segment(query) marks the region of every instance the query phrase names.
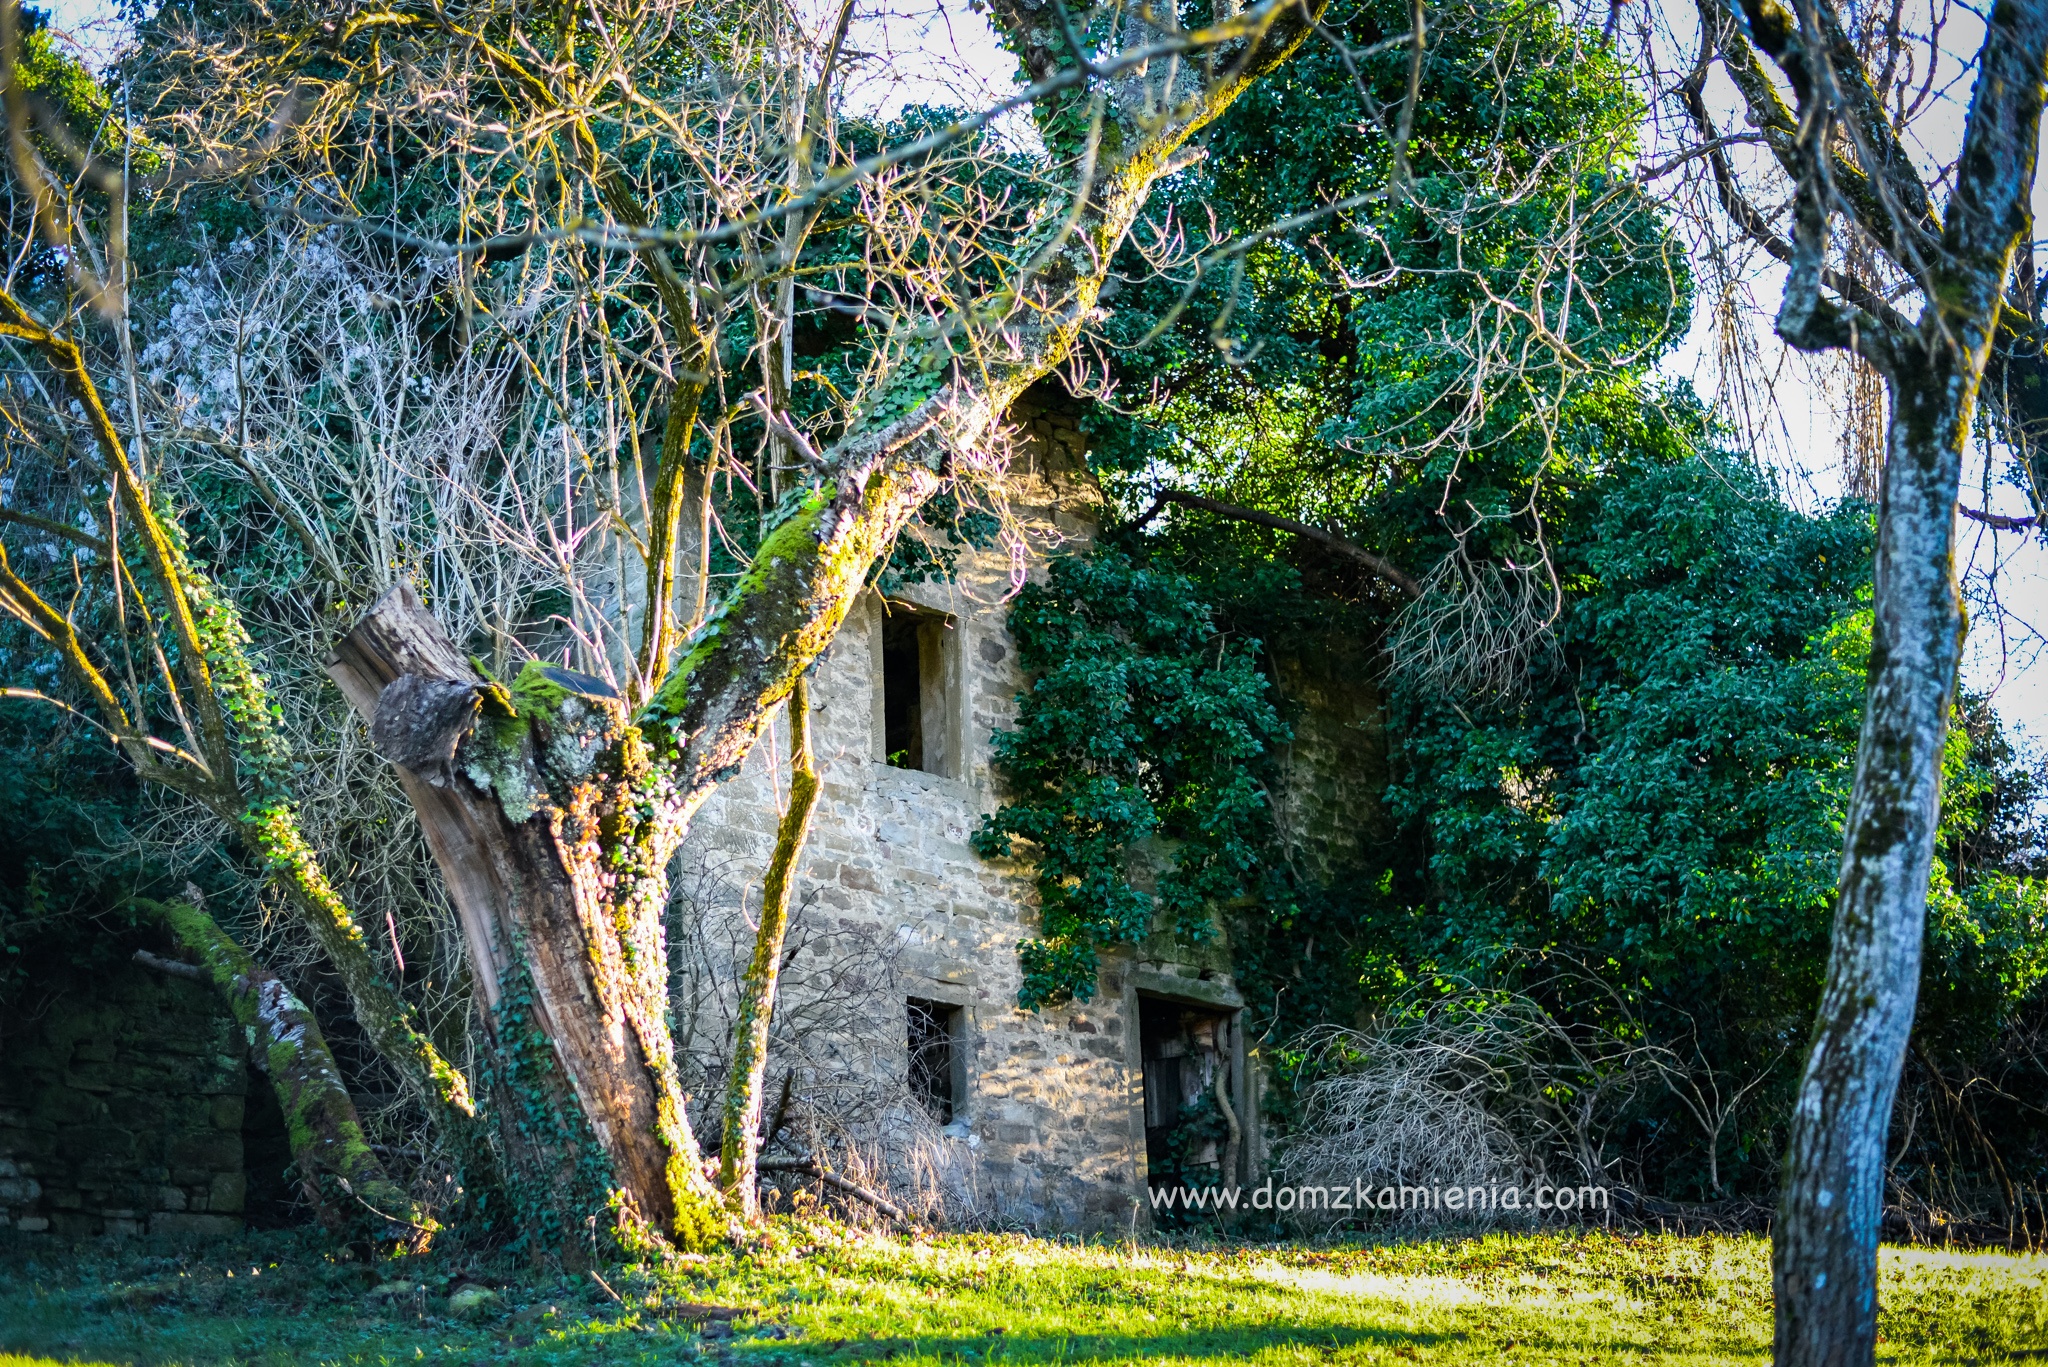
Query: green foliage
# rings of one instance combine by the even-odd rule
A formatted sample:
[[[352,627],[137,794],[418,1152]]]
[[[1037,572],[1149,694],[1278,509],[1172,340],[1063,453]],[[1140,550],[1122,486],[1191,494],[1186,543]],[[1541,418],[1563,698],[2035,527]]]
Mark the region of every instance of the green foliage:
[[[1766,1194],[1775,1180],[1778,1131],[1822,977],[1868,658],[1870,514],[1854,504],[1814,516],[1788,509],[1746,461],[1703,447],[1687,458],[1624,452],[1559,508],[1554,530],[1563,594],[1553,663],[1515,696],[1481,703],[1391,681],[1386,721],[1393,777],[1379,821],[1366,812],[1362,863],[1327,887],[1298,881],[1237,924],[1232,950],[1248,999],[1281,1041],[1314,1024],[1387,1008],[1441,974],[1516,985],[1544,954],[1595,967],[1606,989],[1545,1001],[1558,1018],[1647,1031],[1700,1079],[1728,1091],[1762,1081],[1720,1143],[1724,1187]],[[1965,1071],[2026,1066],[2000,1052],[2039,1015],[2045,976],[2040,827],[2029,778],[1985,709],[1971,709],[1953,733],[1917,1039]],[[1216,564],[1203,585],[1221,623],[1258,622],[1281,651],[1327,649],[1314,608],[1343,605],[1188,548],[1216,535],[1210,529],[1159,538],[1153,553],[1177,565]],[[1654,1190],[1708,1196],[1700,1133],[1667,1096],[1645,1098],[1628,1139]],[[2008,1111],[2009,1163],[2037,1151],[2037,1120]]]
[[[1484,713],[1478,726],[1443,699],[1397,691],[1407,775],[1389,796],[1396,812],[1429,828],[1432,882],[1446,890],[1445,915],[1468,941],[1542,946],[1565,938],[1652,972],[1674,963],[1807,944],[1813,911],[1831,903],[1842,801],[1861,702],[1862,651],[1855,612],[1869,557],[1868,515],[1859,508],[1811,519],[1785,508],[1743,464],[1705,452],[1694,462],[1621,470],[1597,486],[1582,524],[1559,531],[1576,585],[1558,628],[1563,664],[1518,704]],[[1533,886],[1519,901],[1494,893],[1502,878]]]
[[[1143,567],[1113,553],[1055,561],[1047,584],[1026,586],[1009,617],[1022,664],[1035,675],[1013,731],[996,733],[993,750],[1011,798],[974,833],[974,846],[985,857],[1008,857],[1016,840],[1029,841],[1043,916],[1039,938],[1019,945],[1025,973],[1019,1003],[1029,1009],[1093,995],[1099,948],[1142,941],[1162,916],[1179,933],[1199,940],[1213,932],[1213,908],[1254,892],[1269,819],[1256,767],[1287,735],[1258,666],[1258,641],[1220,632],[1187,578]],[[1135,875],[1142,846],[1162,865],[1149,892]]]
[[[1279,660],[1345,661],[1384,719],[1389,788],[1355,819],[1356,866],[1312,873],[1277,845],[1263,853],[1259,895],[1233,907],[1232,967],[1285,1073],[1286,1041],[1308,1026],[1387,1008],[1443,977],[1542,991],[1557,1020],[1648,1034],[1702,1085],[1728,1095],[1757,1083],[1719,1142],[1723,1190],[1709,1191],[1699,1129],[1668,1094],[1642,1097],[1625,1137],[1644,1186],[1676,1195],[1764,1194],[1774,1185],[1779,1128],[1821,981],[1869,650],[1870,510],[1793,511],[1749,461],[1718,449],[1712,418],[1687,390],[1657,385],[1649,367],[1685,329],[1691,298],[1682,245],[1626,170],[1642,113],[1609,48],[1548,4],[1486,3],[1432,9],[1430,55],[1415,116],[1412,193],[1374,194],[1394,168],[1388,131],[1408,78],[1405,44],[1353,59],[1315,44],[1218,121],[1207,152],[1154,202],[1192,236],[1255,242],[1193,282],[1139,282],[1114,299],[1112,369],[1136,407],[1091,418],[1092,462],[1125,509],[1144,508],[1157,481],[1337,531],[1421,578],[1455,552],[1467,566],[1531,575],[1547,627],[1537,665],[1510,696],[1449,696],[1388,657],[1404,601],[1389,586],[1303,540],[1179,507],[1116,553],[1151,572],[1182,576],[1223,636],[1256,636]],[[2025,1044],[2044,1016],[2039,796],[1984,709],[1971,707],[1952,746],[1918,1033],[1922,1069],[2011,1078],[2014,1095],[2038,1093],[2039,1066]],[[1406,31],[1408,10],[1394,0],[1345,0],[1325,22],[1357,54]],[[1999,1112],[2032,1172],[2048,1173],[2041,1118],[2016,1106]],[[1257,235],[1305,204],[1341,202],[1345,210]],[[1547,955],[1587,966],[1596,980],[1527,971]]]
[[[68,133],[81,142],[90,142],[112,111],[108,92],[89,70],[57,48],[48,27],[48,12],[25,6],[21,12],[23,27],[21,54],[16,68],[23,91],[62,121]]]
[[[1210,133],[1208,158],[1176,180],[1156,207],[1225,241],[1266,232],[1236,263],[1217,262],[1175,315],[1183,291],[1156,279],[1119,295],[1109,329],[1119,343],[1153,342],[1116,355],[1124,393],[1151,395],[1132,421],[1097,420],[1097,464],[1131,481],[1134,504],[1161,467],[1220,498],[1358,531],[1360,542],[1423,569],[1448,549],[1450,527],[1482,526],[1475,550],[1505,551],[1534,530],[1509,515],[1527,504],[1546,516],[1571,479],[1598,465],[1617,428],[1638,420],[1642,369],[1686,328],[1687,286],[1682,247],[1638,186],[1616,172],[1631,160],[1641,113],[1614,53],[1547,5],[1485,0],[1431,10],[1430,54],[1415,122],[1412,195],[1380,194],[1393,167],[1386,129],[1406,90],[1405,44],[1350,63],[1328,43],[1314,43],[1234,105]],[[1406,32],[1408,8],[1396,0],[1342,0],[1325,23],[1357,50]],[[1267,229],[1307,205],[1359,199],[1354,207],[1275,234]],[[1426,495],[1406,504],[1382,502],[1399,487]],[[1566,309],[1567,296],[1597,300],[1597,307]]]

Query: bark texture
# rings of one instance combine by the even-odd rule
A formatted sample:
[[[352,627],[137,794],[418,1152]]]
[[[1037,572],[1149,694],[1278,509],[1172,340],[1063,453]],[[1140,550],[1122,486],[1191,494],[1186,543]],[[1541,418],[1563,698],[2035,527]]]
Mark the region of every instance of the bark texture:
[[[1879,521],[1869,685],[1849,809],[1827,977],[1794,1113],[1774,1245],[1775,1361],[1782,1367],[1862,1367],[1875,1361],[1878,1246],[1891,1112],[1914,1017],[1941,791],[1942,764],[1965,622],[1953,560],[1958,481],[2017,246],[2027,237],[2048,57],[2048,0],[2003,0],[1990,11],[1952,196],[1938,218],[1831,4],[1803,0],[1796,17],[1772,0],[1743,0],[1750,37],[1782,67],[1800,102],[1794,123],[1735,34],[1725,36],[1728,63],[1759,127],[1798,186],[1779,333],[1801,350],[1854,349],[1885,377],[1891,401]],[[1828,227],[1835,213],[1847,212],[1918,282],[1926,304],[1914,324],[1830,277]]]
[[[652,1225],[695,1243],[706,1237],[704,1208],[715,1199],[684,1109],[666,1027],[665,860],[648,850],[637,784],[647,775],[644,748],[616,699],[603,696],[597,681],[531,664],[509,692],[478,676],[405,584],[388,592],[338,646],[328,671],[369,726],[380,752],[395,764],[456,905],[478,989],[491,1012],[497,1049],[525,1056],[528,1066],[502,1083],[500,1133],[511,1156],[516,1199],[531,1215],[550,1208],[557,1222],[577,1223],[575,1204],[595,1197],[578,1168],[586,1144],[602,1153],[604,1195]]]
[[[346,1235],[422,1249],[434,1230],[405,1190],[388,1176],[363,1133],[358,1114],[311,1010],[193,903],[172,903],[154,908],[182,947],[199,961],[247,1035],[252,1063],[267,1076],[282,1109],[300,1188],[328,1228]]]
[[[1916,1003],[1946,732],[1964,624],[1952,564],[1953,509],[1968,418],[1958,377],[1931,376],[1914,392],[1895,382],[1877,560],[1878,583],[1866,713],[1861,732],[1827,978],[1795,1110],[1774,1248],[1777,1361],[1786,1364],[1866,1364],[1874,1361],[1877,1259],[1890,1119]]]
[[[756,1168],[761,1143],[768,1042],[789,923],[789,905],[794,871],[803,851],[820,786],[810,742],[809,687],[800,679],[788,703],[792,771],[789,796],[763,886],[763,902],[752,957],[741,979],[733,1055],[723,1118],[720,1185],[729,1206],[751,1223],[761,1215]]]

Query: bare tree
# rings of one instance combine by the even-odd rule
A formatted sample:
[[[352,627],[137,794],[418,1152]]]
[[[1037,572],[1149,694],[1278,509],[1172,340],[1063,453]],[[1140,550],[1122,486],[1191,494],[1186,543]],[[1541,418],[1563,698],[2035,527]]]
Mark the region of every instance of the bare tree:
[[[1093,315],[1111,260],[1157,180],[1184,163],[1186,141],[1309,34],[1315,7],[1277,0],[1190,31],[1173,12],[1020,3],[996,9],[1032,80],[1006,107],[1037,106],[1050,151],[1017,192],[986,187],[995,154],[961,151],[1003,106],[862,156],[834,131],[829,90],[851,9],[810,35],[781,7],[601,6],[541,20],[497,3],[367,11],[332,5],[287,35],[259,11],[159,18],[145,104],[168,149],[203,176],[255,141],[275,148],[255,182],[280,221],[366,232],[411,261],[445,260],[461,347],[495,347],[545,417],[529,424],[562,473],[552,484],[477,472],[443,480],[475,509],[503,492],[573,594],[546,632],[482,623],[507,651],[485,666],[421,601],[396,553],[363,574],[340,548],[400,549],[373,536],[392,519],[346,515],[357,531],[337,537],[330,512],[266,468],[238,431],[225,444],[330,575],[384,595],[337,647],[330,670],[399,774],[449,886],[485,1010],[504,1155],[516,1195],[564,1216],[610,1197],[621,1218],[695,1242],[718,1227],[720,1200],[691,1127],[668,1026],[667,866],[699,804],[738,766],[845,617],[878,558],[941,484],[992,468],[996,424],[1017,394],[1065,360]],[[872,338],[857,390],[808,420],[791,407],[790,333],[798,299],[858,313]],[[709,594],[713,478],[750,483],[767,512],[753,561],[714,605]],[[369,218],[361,200],[400,142],[417,168],[396,189],[428,212]],[[649,403],[627,370],[658,375],[668,394],[651,460],[638,459]],[[812,247],[828,212],[858,225],[852,263]],[[755,410],[767,434],[750,461],[734,444],[735,422]]]
[[[1952,164],[1930,168],[1917,161],[1906,124],[1943,62],[1941,12],[1917,35],[1902,6],[1845,16],[1830,0],[1699,2],[1702,49],[1674,91],[1695,136],[1686,157],[1707,168],[1719,211],[1786,268],[1777,335],[1800,352],[1848,354],[1880,378],[1888,405],[1880,486],[1872,653],[1827,978],[1795,1110],[1775,1244],[1776,1360],[1784,1364],[1863,1364],[1874,1360],[1876,1252],[1885,1179],[1887,1130],[1914,1013],[1945,745],[1965,623],[1954,561],[1959,480],[1981,401],[2027,455],[2032,379],[2039,358],[2032,280],[2011,280],[2016,256],[2027,248],[2048,48],[2048,6],[2023,0],[1988,10],[1961,141]],[[1730,147],[1759,141],[1791,192],[1790,234],[1756,203]],[[1717,71],[1730,82],[1752,133],[1722,135],[1712,120],[1705,83]],[[1915,61],[1922,80],[1900,79]]]

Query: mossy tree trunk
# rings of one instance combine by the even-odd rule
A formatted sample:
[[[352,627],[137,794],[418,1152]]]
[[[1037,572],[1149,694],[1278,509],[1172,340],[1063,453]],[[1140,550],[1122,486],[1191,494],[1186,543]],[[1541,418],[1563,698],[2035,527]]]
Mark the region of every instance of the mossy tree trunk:
[[[999,0],[994,13],[1038,82],[1056,81],[1065,119],[1101,129],[1085,173],[1013,278],[956,317],[941,319],[858,424],[828,450],[724,600],[677,652],[642,671],[660,684],[636,710],[562,673],[529,662],[510,692],[478,675],[405,586],[388,593],[338,646],[331,669],[386,757],[397,765],[457,904],[479,985],[496,1012],[501,1055],[517,1033],[545,1044],[546,1078],[530,1068],[520,1104],[581,1123],[547,1136],[522,1131],[515,1184],[528,1191],[567,1191],[534,1180],[573,1169],[591,1172],[621,1208],[692,1242],[725,1217],[685,1110],[667,1025],[666,867],[701,803],[743,764],[769,718],[829,644],[899,531],[984,440],[1015,398],[1065,359],[1097,306],[1109,266],[1156,180],[1173,170],[1184,143],[1307,38],[1321,7],[1270,2],[1197,35],[1204,62],[1177,58],[1110,78],[1082,74],[1052,0]]]
[[[724,1107],[719,1184],[729,1206],[749,1222],[761,1214],[757,1178],[769,1038],[790,918],[789,909],[795,870],[803,851],[820,786],[810,740],[809,685],[800,679],[789,700],[791,775],[789,796],[763,886],[762,906],[751,960],[740,981],[734,1032],[734,1047]]]
[[[607,1204],[695,1245],[714,1233],[717,1201],[685,1112],[667,1030],[666,883],[658,815],[642,797],[652,769],[644,741],[619,704],[576,676],[530,663],[510,690],[490,687],[448,640],[408,585],[388,592],[338,646],[328,671],[370,725],[378,750],[395,764],[455,903],[499,1066],[492,1079],[494,1109],[520,1219],[573,1237],[587,1216]]]
[[[180,945],[200,962],[247,1036],[252,1062],[267,1077],[281,1107],[300,1188],[327,1228],[350,1237],[422,1250],[434,1229],[406,1191],[389,1177],[363,1132],[358,1114],[312,1011],[271,972],[259,964],[194,902],[155,905],[154,909]]]

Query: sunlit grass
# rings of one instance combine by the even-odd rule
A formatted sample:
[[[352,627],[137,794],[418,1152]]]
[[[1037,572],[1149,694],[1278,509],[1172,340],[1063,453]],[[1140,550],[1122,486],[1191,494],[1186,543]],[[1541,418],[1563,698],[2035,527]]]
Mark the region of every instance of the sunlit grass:
[[[452,1253],[372,1267],[326,1260],[313,1244],[285,1238],[219,1248],[211,1258],[48,1261],[0,1266],[0,1347],[56,1359],[146,1364],[483,1362],[704,1364],[708,1367],[815,1367],[887,1360],[901,1367],[1113,1367],[1249,1362],[1269,1367],[1338,1363],[1767,1363],[1770,1343],[1768,1251],[1762,1240],[1565,1233],[1382,1244],[1188,1247],[1067,1243],[1010,1236],[959,1236],[913,1241],[868,1238],[821,1226],[783,1225],[760,1251],[588,1274],[488,1266]],[[2010,1362],[2048,1350],[2048,1259],[1893,1249],[1885,1252],[1882,1362]],[[446,1292],[460,1275],[499,1285],[504,1303],[474,1324],[449,1319]],[[742,1312],[729,1325],[699,1321],[708,1305]],[[45,1367],[44,1360],[0,1358],[0,1367]]]

